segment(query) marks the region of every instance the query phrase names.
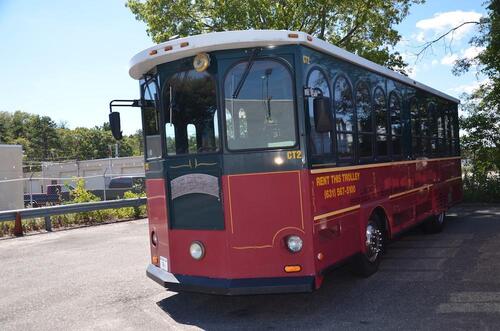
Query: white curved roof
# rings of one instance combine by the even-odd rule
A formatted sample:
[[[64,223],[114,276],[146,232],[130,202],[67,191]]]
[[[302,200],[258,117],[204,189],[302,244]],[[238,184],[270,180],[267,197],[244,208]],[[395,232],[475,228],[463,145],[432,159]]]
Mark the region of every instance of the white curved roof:
[[[303,32],[280,30],[245,30],[239,31],[215,32],[171,40],[151,47],[137,54],[131,59],[129,73],[132,78],[139,79],[156,66],[160,64],[195,55],[201,52],[209,52],[219,50],[298,44],[309,47],[368,69],[399,81],[422,89],[459,104],[459,100],[424,84],[419,83],[408,77],[393,71],[324,41]]]

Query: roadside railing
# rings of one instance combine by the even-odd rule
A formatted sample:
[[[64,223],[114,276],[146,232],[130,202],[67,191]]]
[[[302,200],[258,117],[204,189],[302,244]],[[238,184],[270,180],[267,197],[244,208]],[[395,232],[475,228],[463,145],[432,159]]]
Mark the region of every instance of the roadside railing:
[[[13,234],[16,236],[23,236],[22,219],[37,218],[45,218],[45,231],[52,231],[52,223],[51,216],[74,213],[85,212],[107,209],[112,209],[128,207],[138,207],[144,205],[146,202],[146,197],[141,198],[123,199],[117,200],[70,204],[36,208],[32,208],[2,211],[0,213],[0,222],[9,221],[15,221]]]

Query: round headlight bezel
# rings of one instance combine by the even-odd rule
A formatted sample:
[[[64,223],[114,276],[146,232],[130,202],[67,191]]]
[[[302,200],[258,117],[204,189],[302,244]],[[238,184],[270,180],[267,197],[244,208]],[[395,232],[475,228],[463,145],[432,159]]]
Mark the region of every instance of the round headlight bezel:
[[[191,257],[196,260],[202,260],[205,255],[205,248],[203,244],[199,241],[193,241],[189,247],[189,252]],[[198,250],[199,254],[195,254]]]
[[[158,243],[158,238],[157,233],[153,230],[151,233],[151,242],[154,247],[157,247]]]
[[[198,72],[203,72],[209,68],[210,64],[210,56],[206,53],[199,53],[194,57],[193,62],[193,68]]]
[[[303,247],[303,241],[301,237],[297,235],[291,235],[286,237],[286,245],[288,249],[291,253],[297,253],[301,251]]]

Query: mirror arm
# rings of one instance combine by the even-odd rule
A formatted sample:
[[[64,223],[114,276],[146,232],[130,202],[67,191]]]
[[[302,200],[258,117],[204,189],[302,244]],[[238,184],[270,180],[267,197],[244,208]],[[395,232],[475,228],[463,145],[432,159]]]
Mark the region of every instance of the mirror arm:
[[[141,107],[144,105],[143,104],[140,99],[128,100],[121,99],[118,99],[110,101],[109,105],[110,113],[112,112],[112,108],[115,107]]]

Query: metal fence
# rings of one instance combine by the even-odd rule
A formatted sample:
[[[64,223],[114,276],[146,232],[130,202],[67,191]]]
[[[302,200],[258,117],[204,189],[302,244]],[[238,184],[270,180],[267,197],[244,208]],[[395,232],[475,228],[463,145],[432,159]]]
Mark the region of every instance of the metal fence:
[[[45,218],[45,229],[48,231],[52,231],[51,216],[73,213],[83,212],[87,212],[106,209],[111,209],[129,207],[138,207],[144,205],[147,199],[145,198],[135,198],[131,199],[124,199],[108,201],[105,201],[71,204],[37,208],[33,208],[13,210],[4,211],[0,212],[0,222],[15,220],[14,235],[18,236],[22,236],[23,232],[21,220],[24,218]]]

